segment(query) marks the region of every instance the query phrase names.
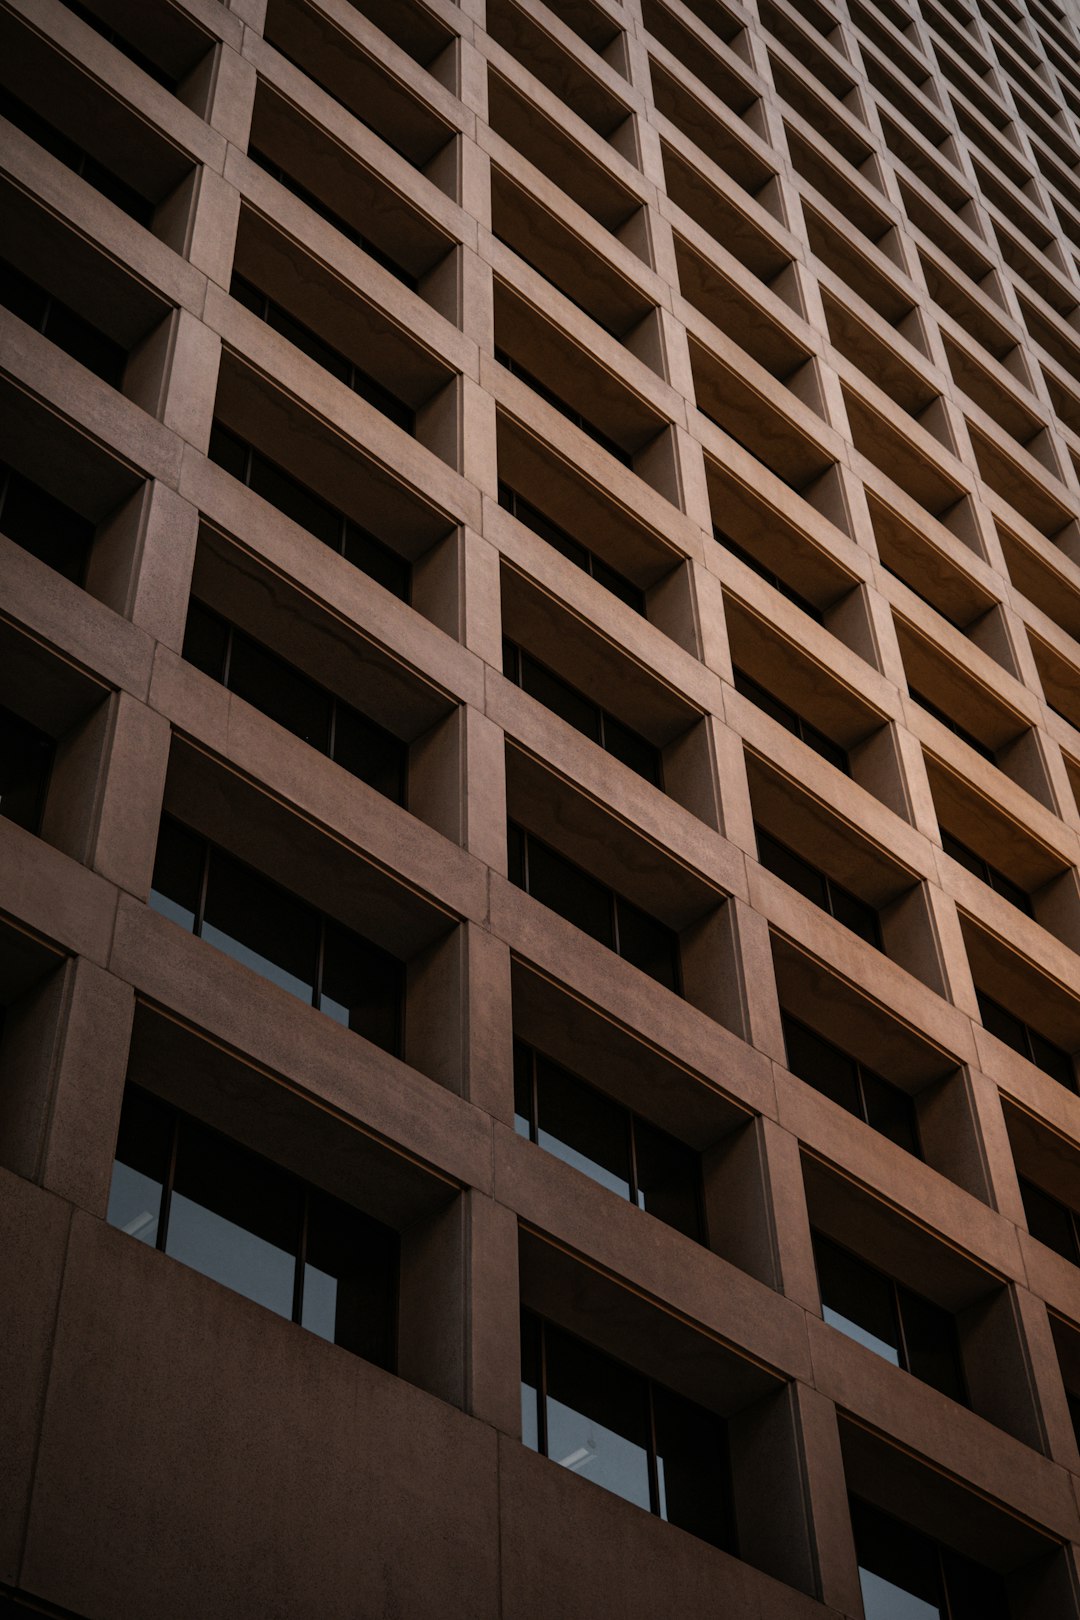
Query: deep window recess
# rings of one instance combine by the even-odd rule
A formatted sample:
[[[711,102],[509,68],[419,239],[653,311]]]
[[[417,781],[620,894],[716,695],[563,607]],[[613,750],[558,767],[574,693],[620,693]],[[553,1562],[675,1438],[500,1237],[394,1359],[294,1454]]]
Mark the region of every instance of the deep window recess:
[[[154,203],[123,180],[35,111],[5,89],[0,89],[0,114],[109,200],[145,227],[151,226],[155,209]]]
[[[967,1404],[954,1316],[918,1294],[902,1286],[855,1255],[814,1233],[813,1244],[825,1321],[885,1359],[953,1399]]]
[[[234,433],[215,421],[209,447],[210,458],[332,549],[405,602],[409,599],[411,570],[407,562],[354,521]]]
[[[268,878],[198,836],[167,815],[162,820],[150,898],[150,906],[307,1003],[391,1053],[401,1052],[404,974],[402,963],[377,945],[322,914]]]
[[[909,685],[909,693],[916,703],[934,717],[942,725],[989,762],[996,763],[996,756],[994,752],[918,690]]]
[[[6,261],[0,261],[0,303],[76,360],[114,387],[121,386],[127,357],[123,348]]]
[[[508,825],[509,880],[576,926],[676,993],[680,993],[678,937],[667,927],[511,821]]]
[[[1019,1177],[1019,1184],[1029,1231],[1032,1236],[1074,1264],[1080,1265],[1080,1213],[1047,1193],[1025,1178]]]
[[[854,1496],[850,1502],[865,1620],[1008,1620],[1009,1607],[1000,1576]]]
[[[55,746],[52,738],[6,708],[0,708],[0,815],[33,832],[38,831]]]
[[[726,1424],[716,1414],[665,1388],[526,1310],[522,1315],[522,1410],[524,1443],[569,1470],[636,1505],[729,1552],[736,1552],[736,1530],[732,1501]]]
[[[390,1370],[394,1365],[398,1238],[393,1231],[131,1084],[125,1091],[107,1215],[108,1223],[322,1337]]]
[[[788,847],[757,827],[756,834],[761,864],[871,945],[882,948],[878,917],[874,908],[849,892]]]
[[[545,384],[502,349],[496,347],[494,356],[497,362],[526,384],[543,399],[625,466],[632,467],[632,458],[624,449]]]
[[[941,827],[941,839],[944,852],[989,886],[993,890],[1030,917],[1034,916],[1030,896],[1023,889]]]
[[[297,181],[264,152],[253,146],[248,149],[249,158],[381,266],[414,292],[418,290],[419,282],[415,276],[334,211],[317,196]]]
[[[645,595],[640,589],[576,540],[505,483],[499,482],[499,504],[568,559],[639,614],[645,615]]]
[[[1073,1060],[1070,1054],[1047,1039],[976,987],[976,992],[982,1023],[987,1030],[1070,1090],[1077,1091],[1077,1084]]]
[[[94,525],[41,487],[0,462],[0,531],[57,572],[77,584],[81,584],[94,534]]]
[[[615,1102],[581,1079],[521,1042],[514,1043],[515,1127],[518,1133],[697,1242],[703,1241],[700,1159],[692,1149]]]
[[[415,433],[415,414],[412,409],[365,371],[301,323],[244,277],[234,272],[230,288],[231,295],[303,352],[408,433]]]
[[[131,44],[117,29],[96,16],[92,10],[78,0],[64,0],[64,4],[102,37],[125,55],[152,78],[171,92],[175,91],[179,81]]]
[[[192,664],[399,805],[405,802],[407,746],[398,738],[334,694],[315,683],[257,641],[242,632],[196,599],[191,600],[182,655]]]
[[[503,638],[503,670],[508,679],[655,786],[662,787],[661,757],[659,751],[645,739],[594,703],[508,638]]]
[[[909,1095],[806,1026],[786,1014],[782,1014],[788,1069],[801,1079],[913,1155],[921,1157],[915,1107]]]
[[[714,524],[713,535],[715,540],[739,559],[756,574],[818,623],[823,623],[823,615],[812,603],[784,581],[781,577],[761,563],[756,557]]]
[[[737,691],[751,701],[829,762],[845,773],[851,775],[847,752],[756,681],[736,665],[734,671],[734,684]]]

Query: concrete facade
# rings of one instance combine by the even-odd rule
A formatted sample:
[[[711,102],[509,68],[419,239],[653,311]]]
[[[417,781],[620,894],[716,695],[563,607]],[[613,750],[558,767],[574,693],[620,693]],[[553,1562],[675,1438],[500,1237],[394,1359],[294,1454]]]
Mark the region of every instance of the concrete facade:
[[[1080,14],[1043,0],[91,0],[3,0],[0,71],[6,91],[148,201],[142,224],[20,116],[0,126],[10,262],[127,355],[114,387],[12,309],[0,308],[5,461],[94,526],[81,585],[2,532],[1,701],[57,745],[37,832],[0,817],[0,1299],[0,1594],[83,1620],[530,1620],[863,1617],[848,1490],[1002,1573],[1015,1620],[1080,1613],[1080,1267],[1030,1233],[1021,1182],[1080,1210]],[[401,1232],[397,1374],[380,1371],[105,1223],[122,1094],[131,1079]],[[523,1304],[728,1419],[741,1557],[717,1551],[521,1445],[519,1306]],[[385,1053],[165,918],[147,904],[163,810],[406,962],[403,1050]],[[694,1243],[514,1132],[513,1039],[524,1040],[701,1153],[708,1242]],[[182,657],[193,595],[408,744],[408,805],[395,805]],[[812,1230],[956,1315],[970,1404],[954,1402],[823,1321]],[[664,987],[508,880],[507,817],[678,934],[682,994]],[[411,600],[403,602],[208,456],[215,419],[411,564]],[[912,1097],[922,1151],[916,1158],[788,1069],[784,1018],[798,1020]],[[504,635],[660,751],[663,788],[645,780],[503,675]],[[229,294],[237,273],[408,405],[411,433]],[[765,866],[758,835],[781,841],[878,916],[879,949]],[[507,485],[643,594],[640,614],[499,502]],[[985,1027],[987,997],[1065,1057],[1059,1079]],[[736,687],[736,668],[848,755],[847,774]],[[944,850],[942,828],[986,865],[982,876]],[[1029,915],[992,884],[996,873],[1027,894]]]

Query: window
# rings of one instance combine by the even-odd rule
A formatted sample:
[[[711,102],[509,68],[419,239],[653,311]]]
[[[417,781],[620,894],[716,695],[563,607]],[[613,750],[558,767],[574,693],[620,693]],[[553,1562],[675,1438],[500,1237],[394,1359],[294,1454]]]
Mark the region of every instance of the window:
[[[410,565],[370,533],[241,438],[215,420],[209,448],[209,457],[271,504],[400,599],[408,601],[410,588]]]
[[[760,562],[756,557],[714,524],[713,529],[714,539],[781,594],[818,623],[823,623],[823,615],[810,601],[790,586],[778,575]]]
[[[671,990],[680,993],[677,937],[671,930],[515,824],[508,823],[510,881]]]
[[[175,76],[167,72],[137,48],[115,27],[104,22],[86,5],[79,0],[64,0],[65,5],[106,40],[119,50],[157,82],[171,92],[175,91],[179,81]]]
[[[166,816],[161,825],[150,902],[158,911],[274,983],[391,1053],[401,1050],[403,964],[369,940],[320,913],[277,884]]]
[[[121,386],[127,357],[124,348],[102,333],[97,328],[6,261],[0,261],[0,303],[80,363],[114,387]]]
[[[987,1030],[1064,1086],[1075,1091],[1076,1081],[1072,1057],[984,993],[976,987],[976,992],[982,1023]]]
[[[408,748],[401,740],[332,693],[313,682],[275,654],[193,598],[189,608],[183,654],[188,661],[396,803],[404,804]]]
[[[1030,1235],[1075,1264],[1080,1265],[1080,1213],[1050,1195],[1025,1178],[1020,1176],[1019,1184]]]
[[[910,1096],[808,1027],[786,1014],[782,1014],[788,1068],[801,1079],[907,1151],[921,1158],[914,1103]]]
[[[950,1313],[900,1284],[846,1250],[814,1232],[813,1240],[824,1320],[869,1349],[953,1399],[967,1405],[955,1320]]]
[[[644,738],[593,702],[511,640],[503,637],[503,669],[507,677],[553,712],[655,786],[662,786],[660,751]]]
[[[529,1312],[522,1313],[522,1407],[524,1443],[564,1467],[726,1551],[736,1551],[726,1428],[722,1418],[647,1378]]]
[[[101,194],[146,228],[152,224],[155,207],[154,203],[118,176],[30,107],[5,89],[0,89],[0,114]]]
[[[256,315],[405,431],[411,434],[415,433],[415,415],[411,408],[357,365],[292,316],[244,277],[234,272],[230,288],[230,295]]]
[[[947,729],[964,742],[982,757],[992,763],[996,763],[995,753],[923,694],[909,684],[909,694],[919,706],[923,708]]]
[[[993,890],[1030,917],[1034,916],[1031,901],[1027,892],[942,828],[941,839],[944,852],[984,882]]]
[[[107,1217],[110,1224],[322,1337],[390,1370],[393,1366],[399,1239],[392,1230],[130,1084],[125,1091]]]
[[[318,197],[290,175],[265,153],[256,147],[250,146],[247,153],[250,159],[381,266],[412,291],[418,291],[419,280],[388,254],[330,208]]]
[[[697,1242],[703,1241],[700,1162],[695,1151],[615,1102],[581,1079],[521,1042],[514,1043],[515,1127],[518,1133]]]
[[[32,832],[37,832],[44,806],[44,798],[54,754],[54,743],[52,738],[8,709],[0,707],[0,814]]]
[[[92,523],[37,484],[0,462],[0,531],[57,572],[77,584],[81,584],[95,531]]]
[[[755,827],[759,856],[762,865],[871,945],[881,949],[880,927],[877,914],[874,908],[851,893],[761,828]]]
[[[850,775],[850,769],[847,752],[756,681],[736,665],[734,671],[734,684],[737,691],[774,719],[838,769]]]
[[[866,1620],[973,1620],[1008,1620],[1009,1608],[999,1576],[857,1497],[849,1498]]]
[[[526,384],[543,399],[625,466],[632,467],[632,458],[624,449],[518,362],[503,349],[496,347],[494,356],[497,362]]]
[[[576,540],[505,483],[500,482],[498,488],[499,504],[521,522],[636,612],[645,615],[645,595],[635,585]]]

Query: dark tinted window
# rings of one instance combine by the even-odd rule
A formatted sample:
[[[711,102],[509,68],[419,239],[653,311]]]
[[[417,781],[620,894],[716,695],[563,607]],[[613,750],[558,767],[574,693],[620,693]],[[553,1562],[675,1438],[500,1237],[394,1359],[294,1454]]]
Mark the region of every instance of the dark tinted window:
[[[51,737],[6,708],[0,708],[0,815],[33,832],[38,831],[55,746]]]
[[[254,869],[209,844],[167,815],[161,823],[150,901],[153,907],[264,977],[390,1052],[401,1049],[404,970],[399,960],[369,940],[319,912]]]
[[[645,595],[637,586],[570,535],[505,483],[499,482],[499,503],[519,520],[639,614],[645,613]]]
[[[819,609],[731,537],[714,524],[713,535],[715,540],[734,555],[787,599],[791,601],[818,623],[823,623],[823,615]]]
[[[503,668],[507,677],[575,728],[655,785],[661,786],[661,753],[643,737],[588,698],[508,638],[503,639]]]
[[[756,832],[759,855],[762,865],[869,943],[880,949],[880,929],[877,914],[874,908],[851,893],[790,848],[757,826]]]
[[[944,1620],[1008,1620],[1009,1605],[999,1576],[857,1497],[849,1499],[866,1620],[928,1620],[936,1614]]]
[[[721,1418],[526,1311],[522,1318],[523,1441],[560,1465],[709,1542],[732,1552],[736,1546],[726,1427]]]
[[[838,769],[850,775],[850,767],[846,751],[742,670],[737,665],[734,669],[734,683],[737,690]]]
[[[0,531],[57,572],[77,584],[81,584],[94,534],[94,524],[28,479],[0,462]]]
[[[1019,1183],[1029,1231],[1032,1236],[1075,1264],[1080,1264],[1080,1214],[1021,1176]]]
[[[515,1043],[515,1110],[517,1131],[620,1195],[699,1242],[702,1236],[699,1157],[690,1148],[603,1094],[580,1078],[520,1042]]]
[[[676,935],[661,922],[645,913],[512,822],[508,826],[509,873],[511,881],[660,982],[679,993],[678,941]]]
[[[12,123],[109,200],[144,226],[151,226],[155,203],[90,154],[39,114],[6,90],[0,89],[0,115]]]
[[[384,1367],[393,1366],[398,1246],[396,1235],[385,1226],[131,1085],[124,1097],[108,1211],[108,1222],[273,1311]]]
[[[0,302],[6,307],[91,371],[117,388],[121,383],[127,356],[124,349],[67,306],[5,261],[0,261]]]
[[[1028,916],[1034,915],[1030,898],[1026,891],[942,828],[941,839],[944,852],[954,859]]]
[[[976,988],[981,1019],[985,1028],[1064,1086],[1076,1091],[1076,1076],[1072,1057],[1000,1004]]]
[[[788,1066],[792,1072],[907,1151],[921,1157],[914,1102],[911,1097],[814,1031],[787,1014],[782,1014]]]

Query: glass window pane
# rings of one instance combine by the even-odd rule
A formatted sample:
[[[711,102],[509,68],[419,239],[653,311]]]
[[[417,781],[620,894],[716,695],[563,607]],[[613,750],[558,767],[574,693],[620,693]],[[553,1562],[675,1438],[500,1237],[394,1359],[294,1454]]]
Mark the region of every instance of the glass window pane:
[[[643,592],[629,580],[609,566],[598,557],[591,556],[591,570],[594,578],[620,600],[640,614],[645,614],[645,597]]]
[[[217,850],[211,852],[202,937],[239,961],[307,1003],[312,1002],[317,959],[318,917],[310,907],[250,868]]]
[[[7,473],[0,510],[0,531],[61,575],[77,584],[81,583],[89,550],[94,536],[94,525],[31,481],[0,465],[0,474]]]
[[[878,916],[874,908],[837,884],[829,883],[830,907],[833,917],[868,943],[875,946],[879,945],[880,937]]]
[[[400,804],[404,802],[407,747],[399,738],[346,703],[338,700],[335,707],[333,758],[348,771],[394,802]]]
[[[521,1318],[521,1356],[522,1360],[521,1403],[523,1444],[535,1451],[540,1451],[539,1416],[540,1384],[540,1323],[530,1312],[523,1312]]]
[[[814,1246],[825,1321],[895,1365],[900,1365],[900,1341],[895,1311],[893,1285],[889,1280],[854,1256],[815,1234]]]
[[[541,1146],[624,1198],[630,1197],[629,1146],[629,1116],[627,1112],[561,1068],[542,1059],[537,1059],[538,1142]]]
[[[1010,1611],[1002,1579],[995,1573],[944,1546],[940,1549],[943,1575],[948,1598],[950,1620],[1008,1620]]]
[[[998,1003],[976,990],[982,1023],[987,1030],[1022,1055],[1029,1057],[1026,1026]]]
[[[538,900],[609,948],[614,946],[611,890],[536,839],[529,838],[528,892]]]
[[[228,679],[229,689],[310,745],[325,753],[329,748],[331,702],[330,695],[278,657],[240,632],[234,632]]]
[[[696,1153],[674,1138],[641,1119],[635,1119],[633,1127],[635,1136],[638,1204],[652,1215],[697,1241],[701,1241],[700,1199],[700,1162]]]
[[[390,1053],[400,1052],[404,970],[400,961],[360,935],[328,919],[325,928],[320,1010]]]
[[[248,448],[245,442],[215,419],[212,429],[208,453],[210,459],[239,480],[246,481],[248,461]]]
[[[180,1120],[175,1177],[166,1237],[166,1253],[285,1317],[292,1318],[300,1210],[300,1186],[290,1175],[194,1122]]]
[[[851,1500],[851,1514],[860,1574],[866,1620],[929,1620],[945,1614],[937,1545],[933,1540],[857,1498]]]
[[[524,831],[516,824],[508,822],[507,829],[508,855],[508,873],[509,881],[519,887],[527,888],[525,859],[526,841]]]
[[[53,758],[54,744],[50,737],[6,708],[0,708],[0,814],[32,832],[37,830],[43,806],[44,794]]]
[[[183,647],[183,657],[212,678],[220,682],[224,678],[230,626],[225,620],[198,601],[192,598],[189,607]]]
[[[955,1320],[952,1315],[921,1296],[901,1287],[898,1294],[909,1371],[944,1394],[960,1402],[966,1402]]]
[[[859,1068],[867,1123],[895,1143],[916,1156],[921,1156],[917,1130],[914,1100],[906,1093],[865,1068]]]
[[[659,786],[661,776],[659,751],[643,737],[610,715],[605,714],[603,718],[604,733],[603,740],[606,751],[653,784]]]
[[[206,846],[203,840],[170,817],[163,817],[160,828],[150,899],[150,906],[189,930],[194,929],[199,902]]]
[[[1032,1061],[1044,1072],[1068,1088],[1075,1090],[1076,1085],[1073,1061],[1070,1055],[1034,1030],[1029,1030]]]
[[[351,1207],[314,1188],[308,1193],[308,1212],[301,1320],[306,1328],[387,1369],[393,1366],[398,1250],[397,1234]]]
[[[521,685],[524,690],[573,727],[595,741],[600,741],[600,711],[594,704],[523,650],[520,654]]]
[[[137,1087],[128,1086],[124,1094],[107,1215],[108,1223],[152,1246],[157,1243],[163,1188],[169,1172],[174,1115],[171,1109]]]
[[[764,867],[817,905],[827,910],[827,888],[823,875],[792,851],[758,828],[756,832],[760,862]]]
[[[515,1041],[514,1054],[515,1131],[527,1139],[532,1136],[533,1119],[532,1068],[533,1059],[531,1049]]]
[[[362,571],[402,601],[409,601],[412,570],[408,562],[350,519],[346,524],[343,553],[347,561]]]
[[[856,1063],[845,1053],[821,1036],[794,1020],[784,1017],[783,1022],[789,1070],[852,1114],[861,1115]]]
[[[552,1460],[645,1509],[650,1508],[646,1382],[641,1376],[548,1324],[545,1328],[547,1377],[547,1454]]]
[[[662,1387],[653,1386],[656,1457],[660,1517],[717,1546],[734,1552],[734,1525],[730,1499],[726,1429],[724,1421],[711,1412]]]
[[[662,923],[621,897],[616,897],[618,924],[618,951],[623,958],[668,988],[678,993],[679,989],[678,937]]]
[[[1074,1263],[1080,1260],[1075,1240],[1074,1219],[1066,1206],[1048,1195],[1025,1179],[1021,1178],[1020,1185],[1029,1231],[1034,1237]]]
[[[284,514],[326,544],[336,549],[340,539],[342,519],[337,511],[313,492],[272,461],[255,451],[251,459],[250,487]]]

